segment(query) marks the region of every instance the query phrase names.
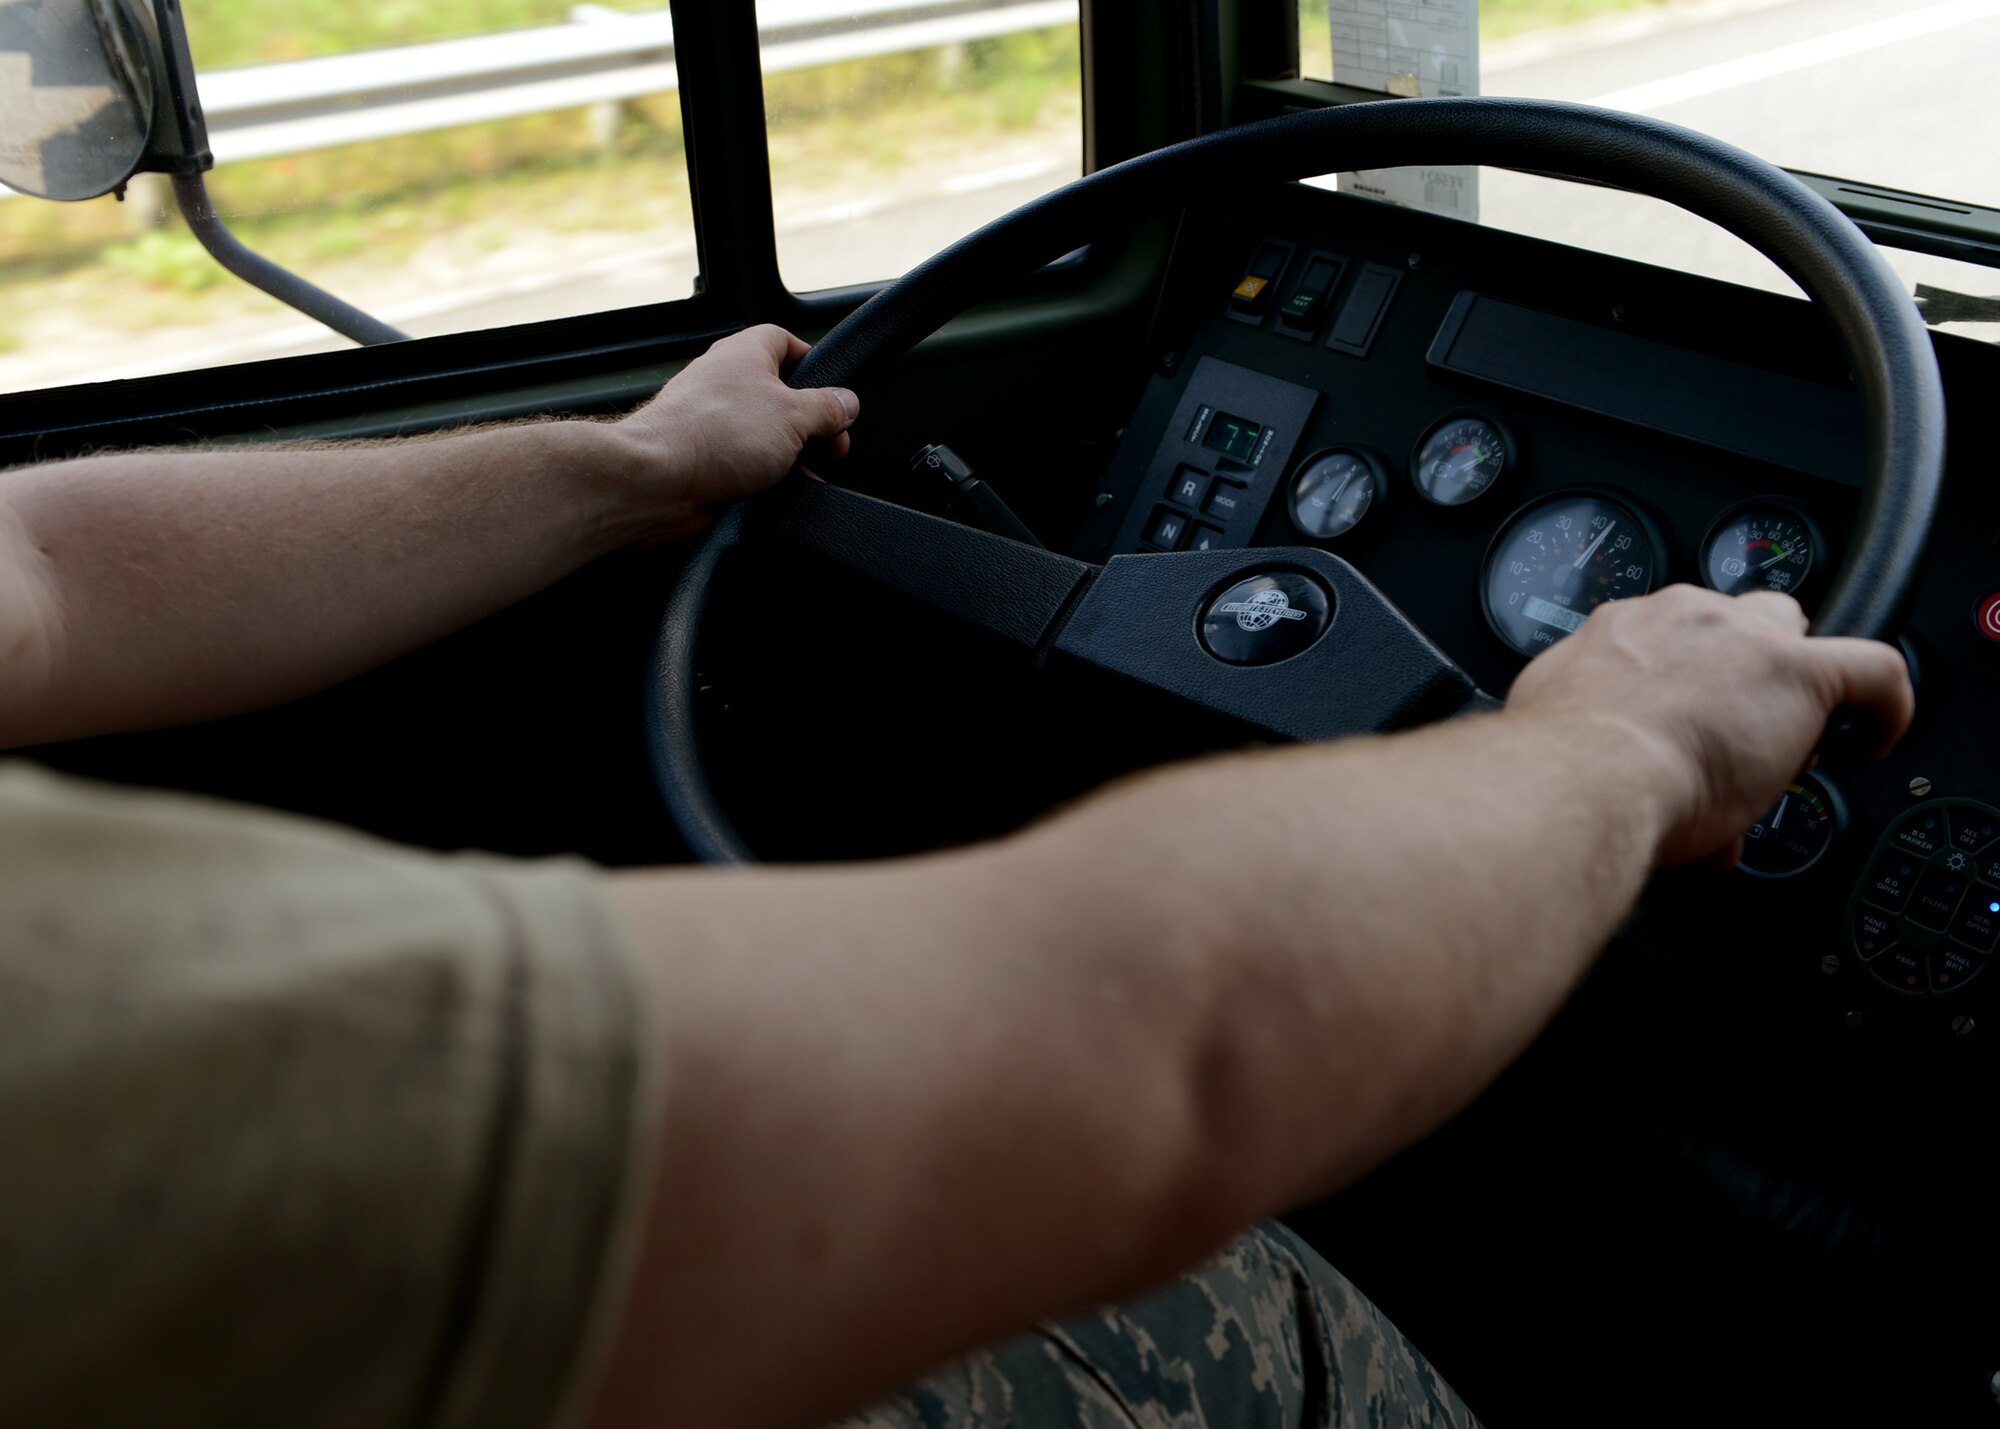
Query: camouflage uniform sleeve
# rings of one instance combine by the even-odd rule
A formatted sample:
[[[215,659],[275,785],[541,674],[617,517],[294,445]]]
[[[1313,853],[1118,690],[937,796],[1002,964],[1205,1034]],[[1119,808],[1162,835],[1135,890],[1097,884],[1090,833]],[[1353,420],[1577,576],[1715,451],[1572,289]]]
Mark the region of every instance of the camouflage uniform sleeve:
[[[1145,1298],[1058,1325],[1048,1325],[993,1349],[976,1353],[862,1413],[843,1420],[833,1429],[1308,1429],[1478,1429],[1474,1416],[1403,1335],[1338,1272],[1288,1230],[1273,1224],[1248,1233],[1207,1264]]]

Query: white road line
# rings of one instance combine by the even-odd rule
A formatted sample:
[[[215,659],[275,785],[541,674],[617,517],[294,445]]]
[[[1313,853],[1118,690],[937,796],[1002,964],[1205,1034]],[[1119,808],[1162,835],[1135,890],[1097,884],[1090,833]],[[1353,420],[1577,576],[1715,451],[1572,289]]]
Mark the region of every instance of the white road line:
[[[1040,158],[969,174],[948,177],[939,184],[939,193],[945,196],[958,196],[1054,175],[1067,167],[1074,172],[1077,166],[1070,160]]]
[[[801,211],[788,215],[780,211],[776,216],[776,231],[781,234],[841,225],[874,217],[889,206],[887,198],[871,198],[844,202],[826,207]]]
[[[1613,12],[1599,17],[1535,29],[1481,46],[1480,62],[1482,79],[1530,66],[1644,40],[1657,35],[1798,3],[1798,0],[1665,0],[1638,10]],[[1489,88],[1488,93],[1504,92]]]
[[[1586,101],[1592,105],[1634,112],[1646,112],[1774,78],[1829,62],[2000,16],[2000,0],[1950,0],[1944,3],[1654,81],[1601,95]],[[1950,73],[1955,66],[1943,62],[1940,73]]]

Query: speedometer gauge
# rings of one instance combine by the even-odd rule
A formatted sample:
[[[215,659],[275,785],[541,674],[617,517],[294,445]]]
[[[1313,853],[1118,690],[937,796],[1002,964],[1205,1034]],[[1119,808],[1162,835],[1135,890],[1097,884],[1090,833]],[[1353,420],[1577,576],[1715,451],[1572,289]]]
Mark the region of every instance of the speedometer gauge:
[[[1738,595],[1756,589],[1797,595],[1812,575],[1824,543],[1812,521],[1783,502],[1762,498],[1734,507],[1720,518],[1703,542],[1699,556],[1702,581],[1723,594]]]
[[[1533,503],[1510,519],[1489,548],[1483,573],[1483,603],[1489,623],[1500,638],[1518,652],[1531,657],[1581,627],[1590,614],[1609,601],[1647,594],[1652,588],[1660,559],[1658,543],[1647,523],[1622,502],[1593,491],[1571,491]]]

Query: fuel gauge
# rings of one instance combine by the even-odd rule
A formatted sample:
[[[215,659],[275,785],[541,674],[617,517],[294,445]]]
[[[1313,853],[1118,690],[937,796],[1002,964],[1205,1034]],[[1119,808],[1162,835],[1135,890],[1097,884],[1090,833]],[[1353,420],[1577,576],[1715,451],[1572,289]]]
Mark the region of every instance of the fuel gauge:
[[[1703,541],[1699,557],[1702,580],[1713,589],[1732,596],[1755,590],[1769,590],[1798,596],[1812,576],[1825,543],[1813,521],[1788,504],[1761,497],[1726,511]]]
[[[1755,877],[1777,879],[1802,873],[1817,863],[1832,842],[1840,822],[1839,808],[1831,789],[1815,776],[1805,775],[1788,786],[1772,809],[1746,832],[1739,869]]]

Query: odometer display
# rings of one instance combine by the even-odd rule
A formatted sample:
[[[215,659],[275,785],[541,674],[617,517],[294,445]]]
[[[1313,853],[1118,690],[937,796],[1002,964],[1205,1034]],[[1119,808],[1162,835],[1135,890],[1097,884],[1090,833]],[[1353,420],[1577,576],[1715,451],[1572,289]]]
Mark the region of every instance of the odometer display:
[[[1571,492],[1537,502],[1511,518],[1489,550],[1483,574],[1483,601],[1490,624],[1505,644],[1530,657],[1577,630],[1598,607],[1610,601],[1646,594],[1652,587],[1660,559],[1648,527],[1623,504],[1592,492]]]

